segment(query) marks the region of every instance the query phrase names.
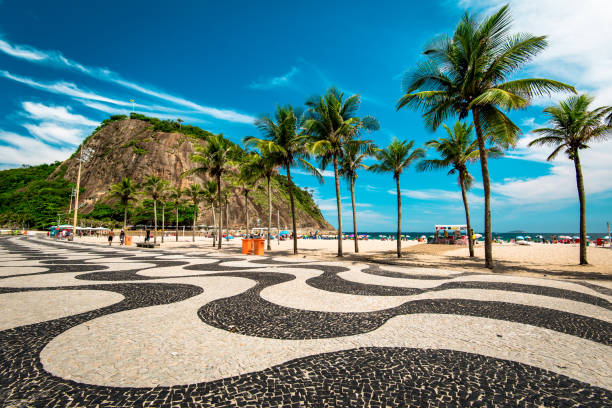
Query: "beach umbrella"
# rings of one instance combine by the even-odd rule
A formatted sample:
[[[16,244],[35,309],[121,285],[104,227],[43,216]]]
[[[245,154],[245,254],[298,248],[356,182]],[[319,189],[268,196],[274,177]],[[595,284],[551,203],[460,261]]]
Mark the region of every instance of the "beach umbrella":
[[[522,236],[518,236],[517,235],[516,240],[523,240],[526,239]]]

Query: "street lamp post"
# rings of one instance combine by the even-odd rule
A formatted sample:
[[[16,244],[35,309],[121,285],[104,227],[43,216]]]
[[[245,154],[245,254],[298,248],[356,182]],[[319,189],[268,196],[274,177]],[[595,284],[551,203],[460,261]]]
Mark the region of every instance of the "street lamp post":
[[[134,113],[135,109],[135,103],[134,99],[130,99],[131,104],[132,102],[133,108],[132,113]]]
[[[73,227],[73,240],[76,236],[76,232],[78,212],[78,205],[79,197],[80,183],[82,163],[85,161],[87,161],[92,152],[92,149],[87,149],[83,146],[81,146],[79,157],[79,164],[77,178],[76,190],[74,206]]]

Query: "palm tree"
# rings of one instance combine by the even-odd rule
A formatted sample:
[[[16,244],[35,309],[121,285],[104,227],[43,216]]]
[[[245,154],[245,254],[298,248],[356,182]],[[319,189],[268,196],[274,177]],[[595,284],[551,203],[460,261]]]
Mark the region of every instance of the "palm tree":
[[[124,209],[124,217],[123,228],[126,232],[127,222],[127,215],[128,205],[130,201],[135,200],[135,197],[138,191],[138,186],[129,178],[125,176],[120,183],[112,184],[110,192],[111,196],[119,198]]]
[[[204,192],[200,184],[191,184],[185,191],[185,195],[189,197],[192,202],[194,206],[193,222],[192,235],[192,242],[195,242],[195,237],[196,223],[198,216],[199,203],[203,196]]]
[[[473,124],[468,125],[462,121],[457,121],[452,130],[444,124],[443,126],[449,137],[426,142],[425,146],[435,149],[440,155],[441,159],[434,159],[424,160],[420,162],[417,168],[420,171],[436,170],[451,167],[449,174],[453,174],[458,173],[458,181],[461,189],[466,218],[468,242],[469,244],[469,256],[474,258],[473,240],[469,208],[467,196],[467,191],[471,186],[473,178],[469,173],[467,169],[467,163],[476,162],[479,158],[478,142],[473,138]],[[501,156],[502,152],[498,147],[493,147],[488,150],[488,157],[496,156]]]
[[[173,203],[175,208],[176,226],[175,232],[176,238],[176,242],[178,242],[179,228],[179,207],[182,202],[182,198],[184,194],[183,190],[179,187],[174,187],[169,190],[168,198],[169,202]]]
[[[320,160],[320,168],[325,169],[329,163],[333,163],[338,215],[338,256],[343,257],[342,242],[342,224],[341,201],[338,166],[338,161],[343,155],[342,145],[357,133],[359,128],[375,122],[374,120],[362,120],[355,116],[360,106],[360,95],[354,95],[344,100],[344,93],[331,86],[324,96],[312,98],[306,102],[307,110],[304,125],[311,139],[310,149]]]
[[[375,145],[369,140],[354,139],[344,143],[342,149],[343,149],[342,156],[339,162],[339,175],[345,178],[349,185],[351,194],[355,248],[355,252],[359,253],[358,238],[358,232],[356,217],[355,186],[355,182],[357,177],[357,171],[362,168],[367,168],[363,163],[365,159],[373,155],[376,149]]]
[[[248,136],[243,139],[247,145],[256,145],[263,154],[275,159],[277,165],[285,168],[288,180],[288,189],[290,201],[294,242],[294,254],[297,254],[297,230],[295,214],[295,205],[293,191],[293,184],[291,176],[291,167],[296,165],[306,169],[322,180],[316,168],[306,161],[309,156],[308,150],[306,146],[307,136],[301,133],[302,123],[302,116],[299,112],[295,112],[291,105],[278,106],[274,118],[264,116],[256,120],[255,125],[264,135],[263,139]],[[268,230],[268,249],[270,249],[269,236]],[[269,207],[271,213],[271,203]]]
[[[176,121],[179,125],[179,129],[180,128],[182,127],[182,123],[185,121],[179,118],[178,117]]]
[[[185,175],[197,173],[204,173],[209,175],[217,181],[217,187],[218,203],[220,215],[219,220],[219,232],[218,249],[221,249],[222,243],[221,237],[222,217],[222,193],[221,182],[222,176],[235,161],[240,151],[239,147],[226,138],[221,134],[208,136],[207,143],[203,146],[196,146],[196,152],[192,157],[192,161],[198,163],[199,167],[194,168],[184,173]]]
[[[593,97],[586,95],[580,95],[570,97],[556,106],[552,106],[543,110],[549,117],[550,128],[542,128],[532,131],[543,136],[530,142],[528,146],[547,145],[555,147],[552,153],[548,156],[547,160],[552,160],[562,151],[574,162],[580,207],[580,265],[587,265],[586,236],[586,202],[583,179],[579,154],[579,150],[588,148],[590,143],[607,139],[612,135],[612,123],[606,123],[608,115],[612,115],[612,107],[608,106],[599,107],[591,111],[587,110],[593,101]]]
[[[215,202],[217,195],[217,183],[213,180],[207,180],[203,188],[203,194],[202,196],[207,203],[211,205],[211,209],[213,218],[213,225],[216,225],[216,221]],[[217,246],[216,245],[216,234],[213,234],[213,247]]]
[[[497,12],[479,22],[473,15],[466,14],[459,23],[452,37],[445,36],[435,39],[425,50],[426,61],[419,63],[413,71],[407,73],[404,79],[405,95],[398,100],[397,109],[408,107],[422,112],[427,126],[434,130],[446,119],[458,115],[461,121],[471,113],[475,128],[478,143],[485,199],[485,266],[493,269],[492,252],[490,192],[490,182],[485,144],[487,140],[505,149],[515,144],[520,130],[502,111],[521,109],[527,106],[532,98],[558,91],[575,91],[574,87],[552,80],[539,78],[531,79],[514,79],[518,70],[546,47],[547,42],[544,36],[537,37],[530,34],[510,34],[511,19],[508,6],[504,6]]]
[[[375,155],[379,162],[368,167],[368,170],[376,172],[389,172],[393,173],[393,177],[396,182],[398,216],[397,227],[397,257],[401,258],[401,219],[402,215],[401,208],[401,199],[400,176],[404,169],[408,168],[412,162],[423,157],[425,153],[424,149],[420,148],[413,149],[414,141],[400,141],[395,137],[392,142],[384,149],[377,149]]]
[[[146,179],[143,185],[143,190],[144,194],[148,195],[153,201],[154,205],[154,244],[156,244],[157,228],[157,203],[160,199],[164,193],[169,187],[169,182],[160,178],[159,176],[152,175]]]

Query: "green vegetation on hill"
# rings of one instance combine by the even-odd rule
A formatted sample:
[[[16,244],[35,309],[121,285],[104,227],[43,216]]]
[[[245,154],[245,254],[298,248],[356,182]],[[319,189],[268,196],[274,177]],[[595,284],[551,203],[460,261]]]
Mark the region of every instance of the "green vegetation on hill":
[[[25,226],[31,228],[42,228],[57,222],[58,215],[66,212],[68,206],[72,185],[63,177],[67,168],[59,162],[0,171],[0,224],[15,226]],[[50,180],[49,176],[60,166],[60,171]]]

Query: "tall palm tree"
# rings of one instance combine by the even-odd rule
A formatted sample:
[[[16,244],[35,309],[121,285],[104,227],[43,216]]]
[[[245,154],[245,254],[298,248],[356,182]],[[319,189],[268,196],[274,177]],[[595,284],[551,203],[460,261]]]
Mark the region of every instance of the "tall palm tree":
[[[302,123],[302,115],[294,110],[291,105],[278,106],[274,117],[264,116],[256,120],[255,125],[266,136],[260,139],[249,135],[243,139],[247,145],[256,145],[263,154],[275,159],[278,166],[282,167],[286,170],[288,181],[288,189],[290,201],[294,242],[294,254],[297,254],[297,230],[295,214],[295,205],[293,191],[293,184],[291,176],[291,167],[298,166],[306,169],[322,180],[322,178],[316,168],[305,160],[310,157],[306,146],[307,136],[301,133]],[[268,239],[268,250],[270,246]]]
[[[338,161],[342,156],[342,145],[356,134],[360,126],[365,127],[376,122],[372,120],[362,120],[355,116],[360,106],[360,95],[354,95],[344,99],[344,93],[331,86],[324,96],[312,98],[306,102],[307,110],[304,125],[311,139],[310,149],[320,160],[320,168],[325,169],[329,163],[333,163],[338,215],[338,256],[343,257],[342,242],[342,225],[341,200],[338,167]]]
[[[196,153],[192,156],[192,160],[200,166],[188,171],[184,174],[204,173],[214,178],[217,182],[217,187],[218,203],[220,215],[219,220],[219,232],[218,249],[221,249],[222,243],[221,237],[222,231],[222,188],[221,183],[222,175],[228,170],[229,166],[234,164],[240,151],[239,147],[226,138],[221,134],[208,136],[205,146],[200,145],[195,147]]]
[[[159,176],[152,175],[148,178],[147,178],[143,184],[143,193],[152,199],[154,204],[154,244],[156,244],[157,230],[157,203],[160,199],[164,193],[169,187],[169,182],[160,178]]]
[[[384,172],[391,172],[396,183],[398,216],[397,225],[397,257],[401,258],[401,216],[402,218],[401,202],[400,176],[404,169],[408,168],[412,162],[423,157],[425,153],[424,149],[420,148],[413,148],[415,141],[400,141],[395,137],[392,142],[384,149],[377,149],[375,155],[379,162],[370,166],[369,165],[368,170],[379,173]]]
[[[176,238],[176,242],[178,242],[179,228],[179,205],[183,202],[182,198],[184,194],[183,190],[179,187],[174,187],[169,190],[168,199],[174,206],[175,208],[176,225],[175,232]]]
[[[574,162],[580,207],[580,265],[587,265],[586,236],[586,202],[579,150],[588,148],[590,143],[607,139],[612,135],[612,123],[606,123],[608,115],[612,115],[612,107],[608,106],[600,107],[589,111],[589,106],[593,101],[593,97],[586,95],[581,95],[570,97],[556,106],[552,106],[543,110],[549,117],[550,128],[542,128],[532,131],[543,136],[530,142],[529,146],[546,145],[556,147],[546,160],[552,160],[561,152],[567,153],[568,158]]]
[[[217,183],[213,180],[207,180],[203,188],[203,193],[202,197],[207,203],[211,205],[211,209],[213,218],[213,226],[216,225],[215,201],[217,197]],[[215,247],[216,243],[216,234],[213,234],[213,241],[212,246]]]
[[[471,186],[473,178],[469,173],[467,169],[467,163],[476,162],[479,158],[478,142],[473,136],[473,124],[468,125],[462,121],[457,121],[452,130],[444,124],[442,124],[449,137],[425,142],[425,146],[435,149],[440,155],[439,159],[422,160],[416,168],[420,171],[436,170],[451,167],[449,174],[458,174],[458,182],[461,188],[463,202],[465,211],[469,249],[469,256],[474,257],[473,240],[469,208],[467,196],[467,191]],[[501,156],[502,152],[498,147],[493,147],[488,149],[487,157],[497,156]]]
[[[343,149],[342,156],[339,162],[339,175],[345,178],[349,185],[351,193],[353,223],[355,246],[355,252],[359,253],[358,238],[358,232],[356,216],[355,185],[358,170],[362,168],[368,168],[363,163],[365,159],[373,155],[376,149],[375,145],[369,140],[353,139],[344,143],[342,149]]]
[[[404,80],[405,95],[398,100],[397,109],[404,107],[422,111],[427,126],[434,130],[446,119],[458,115],[460,120],[464,119],[471,113],[475,128],[479,150],[485,200],[485,266],[493,269],[490,194],[490,182],[485,144],[487,140],[503,148],[514,146],[521,130],[505,115],[504,111],[521,109],[527,106],[532,98],[558,91],[576,91],[573,87],[560,82],[542,78],[514,79],[518,70],[546,47],[547,42],[544,36],[534,36],[526,33],[510,34],[511,18],[508,6],[504,6],[494,14],[479,21],[473,15],[465,14],[457,26],[452,37],[444,36],[437,38],[425,49],[424,54],[427,58],[424,62],[419,63],[413,71],[407,73]]]
[[[123,228],[125,232],[127,225],[127,213],[129,202],[134,200],[138,192],[138,188],[137,184],[133,182],[130,178],[126,177],[121,180],[121,183],[113,184],[111,187],[110,192],[111,196],[119,198],[121,203],[124,208],[124,215]]]
[[[198,216],[199,204],[203,196],[204,192],[200,184],[191,184],[185,191],[185,195],[189,197],[192,202],[194,206],[193,222],[192,231],[192,242],[195,242],[196,223]]]

